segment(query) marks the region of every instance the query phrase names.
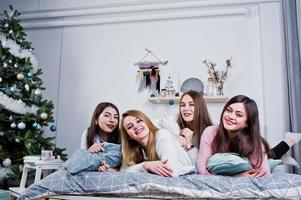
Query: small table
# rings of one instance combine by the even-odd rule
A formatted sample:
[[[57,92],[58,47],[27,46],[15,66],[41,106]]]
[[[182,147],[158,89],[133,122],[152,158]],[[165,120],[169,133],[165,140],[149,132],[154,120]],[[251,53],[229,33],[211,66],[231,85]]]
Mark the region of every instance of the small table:
[[[22,193],[25,188],[28,172],[29,169],[34,169],[36,170],[34,183],[38,182],[41,178],[42,173],[43,171],[43,175],[47,175],[45,170],[48,170],[55,169],[55,170],[63,168],[64,161],[55,159],[50,161],[34,160],[32,160],[24,159],[24,164],[23,171],[20,184],[20,187],[15,187],[9,188],[12,193],[12,195],[17,197]]]

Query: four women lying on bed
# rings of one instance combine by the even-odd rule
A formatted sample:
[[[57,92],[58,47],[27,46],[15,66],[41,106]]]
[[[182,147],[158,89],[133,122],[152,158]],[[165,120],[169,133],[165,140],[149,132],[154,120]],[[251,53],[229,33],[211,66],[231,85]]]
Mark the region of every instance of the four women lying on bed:
[[[163,176],[178,176],[193,171],[197,162],[197,169],[200,174],[210,174],[207,170],[206,164],[209,157],[216,153],[234,152],[244,157],[248,157],[252,165],[253,169],[236,175],[255,177],[267,175],[271,172],[267,161],[268,157],[278,159],[286,153],[290,147],[301,140],[301,134],[296,134],[286,133],[284,141],[280,142],[277,146],[270,150],[266,142],[260,135],[260,128],[258,118],[258,110],[255,101],[243,95],[236,96],[230,99],[225,106],[221,116],[219,125],[213,126],[203,97],[198,92],[190,91],[183,94],[180,101],[179,115],[177,121],[163,119],[159,124],[163,129],[158,129],[145,114],[137,110],[129,110],[123,114],[120,125],[121,133],[121,142],[122,162],[121,171],[136,172],[146,171]],[[98,168],[99,171],[110,171],[114,170],[107,164],[106,158],[110,156],[110,147],[106,148],[104,144],[109,143],[119,144],[119,113],[117,107],[110,103],[100,103],[96,108],[92,118],[90,127],[83,133],[81,141],[81,148],[86,149],[89,154],[103,154],[101,164]]]

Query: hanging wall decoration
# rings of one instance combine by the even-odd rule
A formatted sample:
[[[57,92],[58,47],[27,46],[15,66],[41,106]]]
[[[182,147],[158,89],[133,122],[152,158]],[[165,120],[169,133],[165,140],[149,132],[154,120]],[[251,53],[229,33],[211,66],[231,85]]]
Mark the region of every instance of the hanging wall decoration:
[[[167,64],[169,62],[167,61],[162,61],[151,51],[147,49],[145,49],[147,53],[141,58],[139,62],[135,63],[136,66],[137,64],[139,68],[137,72],[137,80],[139,84],[138,92],[140,92],[146,89],[148,89],[153,96],[157,96],[160,92],[160,67]],[[147,58],[150,55],[154,57],[153,59],[155,60],[148,61]]]

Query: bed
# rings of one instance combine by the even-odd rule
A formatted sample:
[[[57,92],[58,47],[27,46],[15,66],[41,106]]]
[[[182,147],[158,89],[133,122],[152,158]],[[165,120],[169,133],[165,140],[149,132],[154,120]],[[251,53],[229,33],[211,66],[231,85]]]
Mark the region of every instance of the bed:
[[[83,172],[73,176],[64,170],[59,170],[27,188],[24,192],[18,199],[20,200],[46,198],[53,198],[74,195],[74,200],[76,196],[92,196],[122,198],[133,198],[150,199],[154,198],[167,199],[197,199],[201,198],[220,199],[263,199],[268,198],[291,199],[301,199],[301,175],[279,172],[275,172],[268,176],[253,179],[246,177],[212,176],[205,176],[193,173],[184,176],[168,178],[148,173],[104,172]]]

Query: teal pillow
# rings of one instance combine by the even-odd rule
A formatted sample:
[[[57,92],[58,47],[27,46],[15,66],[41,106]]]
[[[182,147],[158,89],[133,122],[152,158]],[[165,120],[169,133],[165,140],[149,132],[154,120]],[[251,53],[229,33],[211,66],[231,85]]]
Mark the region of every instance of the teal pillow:
[[[270,171],[273,171],[276,166],[280,164],[281,164],[282,160],[279,160],[269,159],[269,163]]]
[[[248,159],[246,158],[240,157],[238,154],[234,153],[217,153],[210,157],[207,162],[207,167],[208,171],[215,174],[224,175],[234,175],[239,173],[245,171],[252,169],[252,167],[249,163]]]
[[[238,154],[234,153],[218,153],[216,154],[215,154],[209,158],[207,164],[207,168],[209,172],[221,175],[233,175],[252,169],[252,167],[249,162],[248,158],[239,156]],[[269,159],[269,164],[271,172],[275,167],[281,163],[281,160],[279,160]]]

